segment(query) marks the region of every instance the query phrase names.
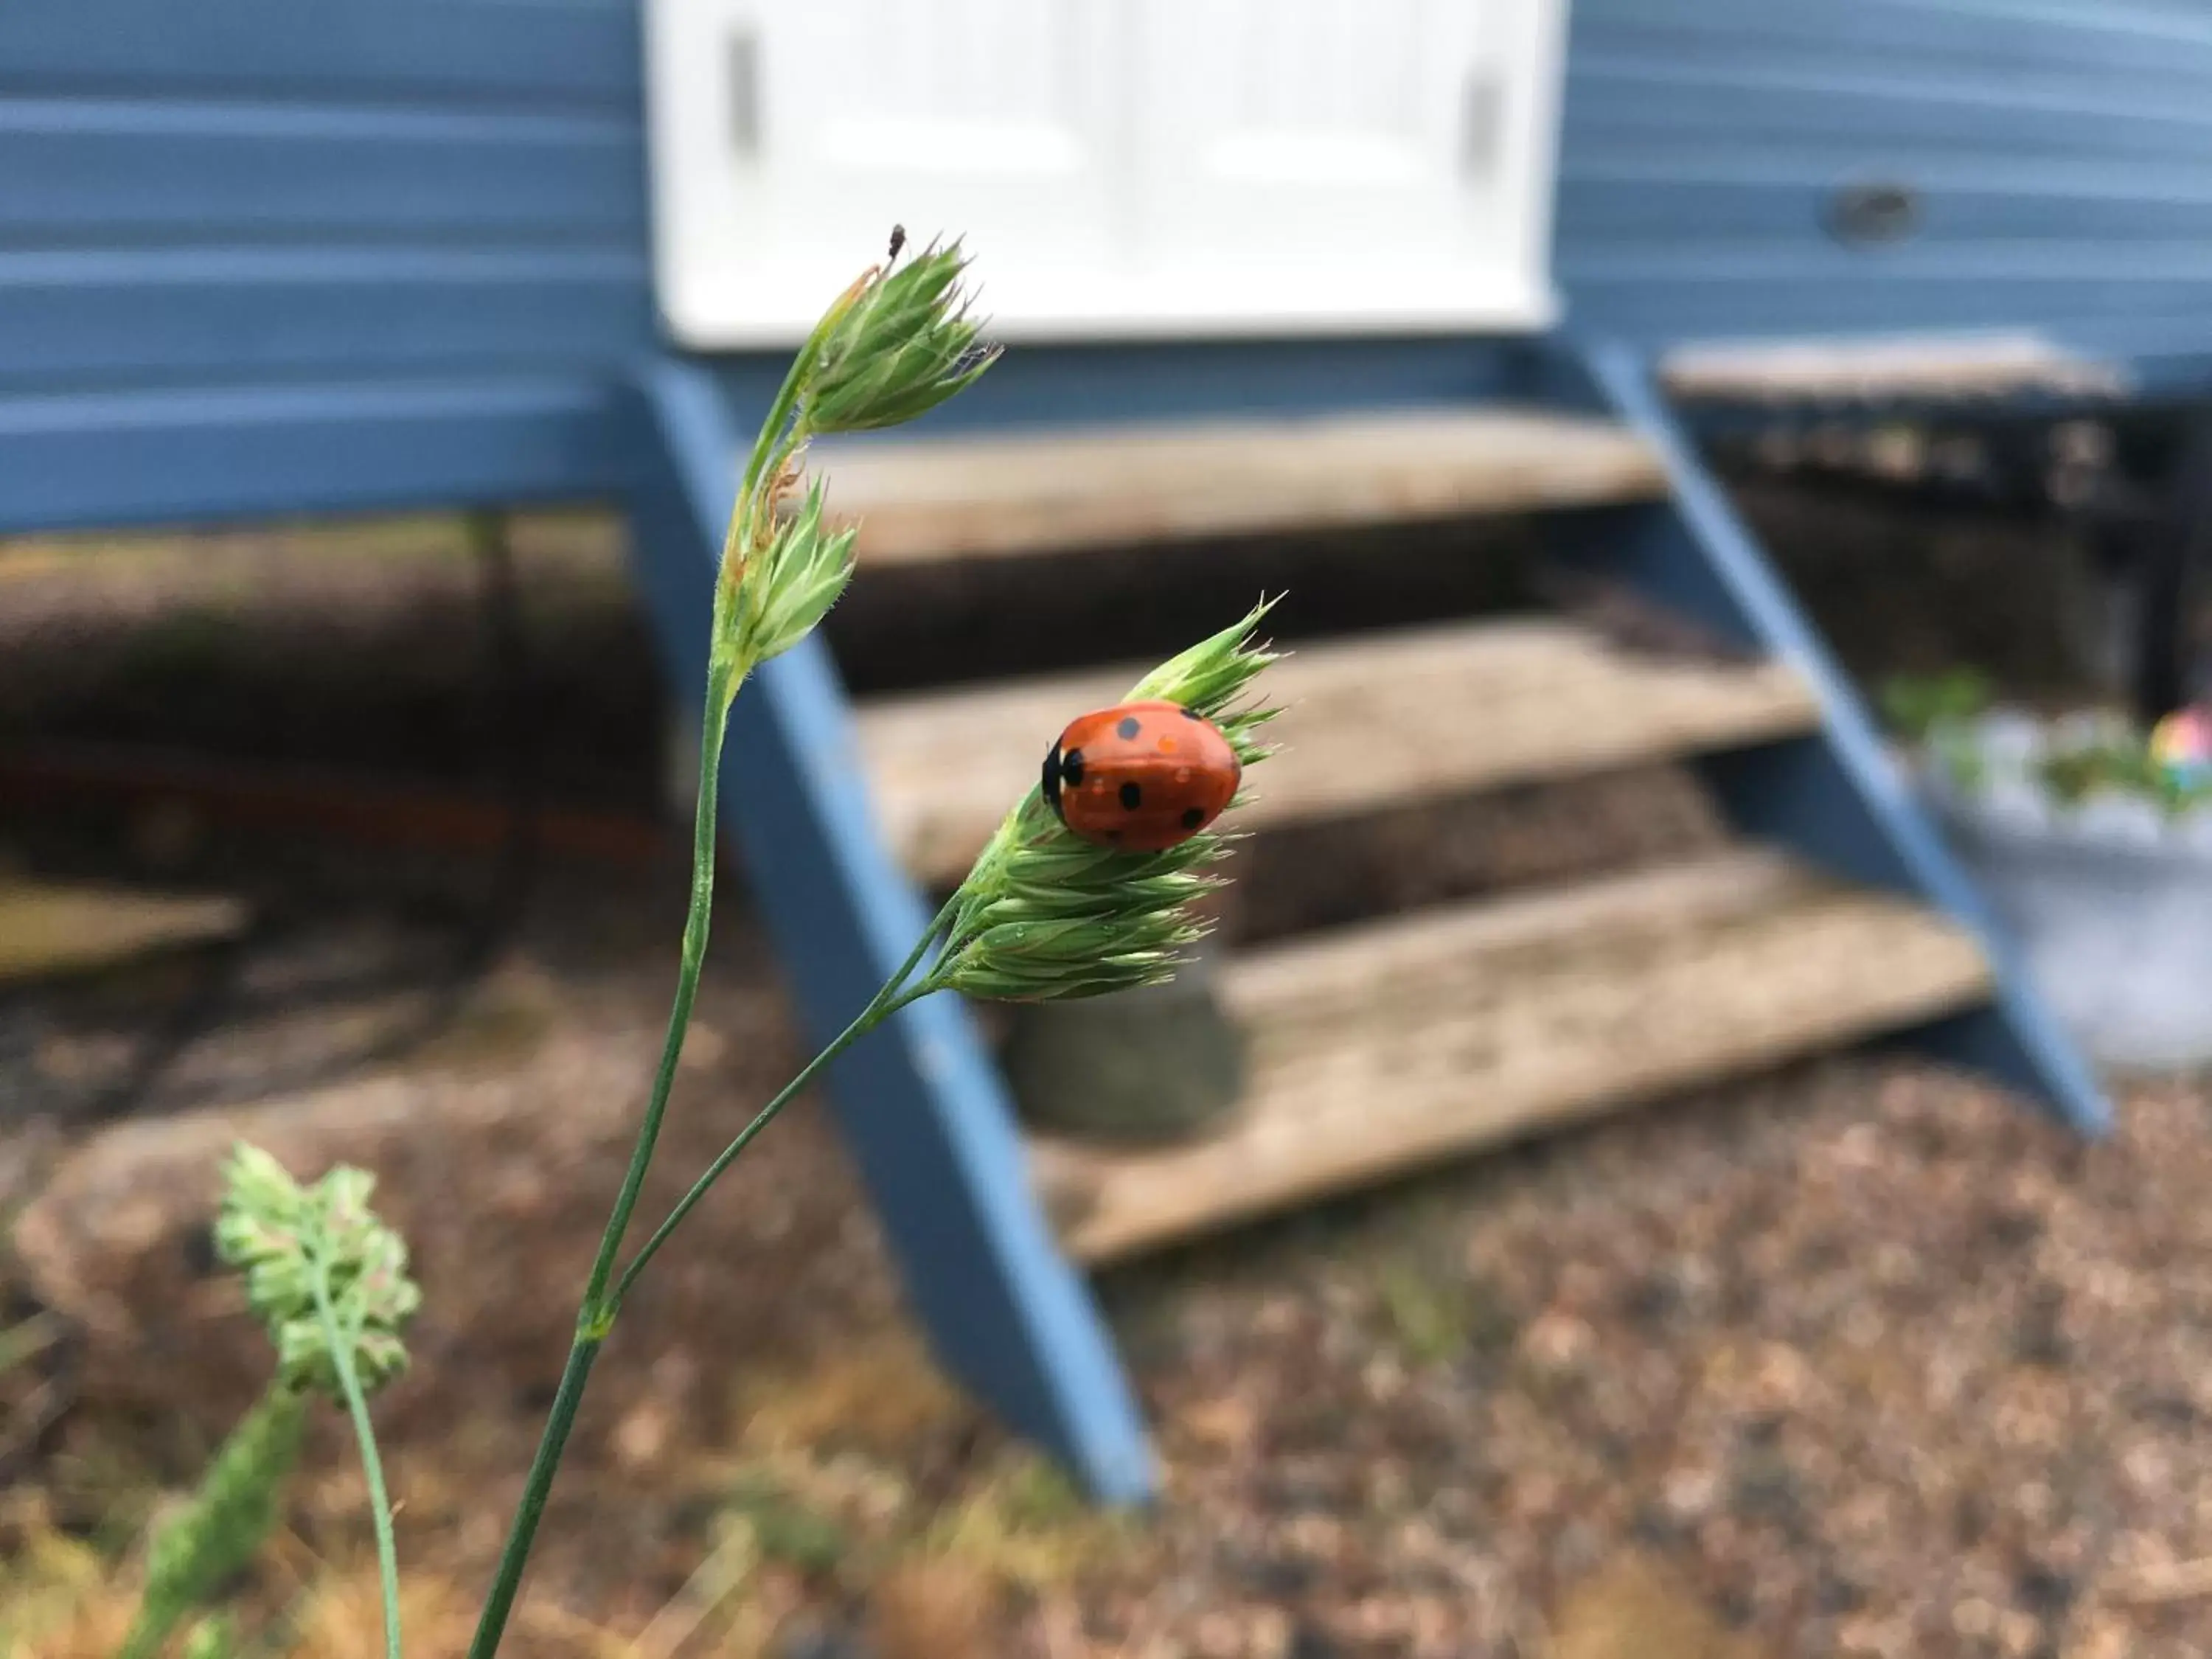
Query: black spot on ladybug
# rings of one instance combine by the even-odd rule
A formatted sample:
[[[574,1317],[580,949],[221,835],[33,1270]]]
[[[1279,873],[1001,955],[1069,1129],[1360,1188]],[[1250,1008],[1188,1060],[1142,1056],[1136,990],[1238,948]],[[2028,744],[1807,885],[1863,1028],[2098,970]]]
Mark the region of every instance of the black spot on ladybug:
[[[1205,813],[1202,808],[1193,806],[1186,810],[1182,816],[1181,821],[1184,828],[1194,830],[1199,828],[1205,819]]]
[[[1060,758],[1060,775],[1067,786],[1079,787],[1084,781],[1085,760],[1082,750],[1078,748],[1065,752]]]
[[[1127,811],[1136,811],[1142,803],[1142,791],[1140,786],[1133,781],[1126,781],[1120,786],[1119,797],[1121,806]]]
[[[1116,724],[1116,735],[1124,739],[1134,738],[1140,731],[1140,721],[1134,716],[1125,716]]]

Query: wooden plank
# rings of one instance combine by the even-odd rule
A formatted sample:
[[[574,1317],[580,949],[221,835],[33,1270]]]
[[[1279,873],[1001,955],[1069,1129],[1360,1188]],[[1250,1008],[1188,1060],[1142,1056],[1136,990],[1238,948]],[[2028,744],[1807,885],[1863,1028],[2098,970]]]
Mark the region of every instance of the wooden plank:
[[[1841,8],[1732,0],[1692,7],[1658,0],[1595,0],[1574,9],[1561,142],[1555,270],[1581,334],[1658,346],[1690,338],[2036,326],[2075,333],[2101,319],[2190,318],[2212,305],[2212,263],[2197,226],[2212,32],[2201,6],[2160,11],[2072,1],[1875,0]],[[1882,246],[1844,247],[1828,235],[1829,191],[1865,184],[1899,184],[1917,191],[1923,214],[1913,235]],[[2147,355],[2177,357],[2191,351],[2187,326],[2170,333],[2135,329]],[[2176,191],[2177,205],[2160,214],[2145,189]]]
[[[1655,240],[1625,244],[1608,252],[1608,279],[1659,283],[1700,277],[1713,282],[1763,283],[1822,282],[1858,273],[1863,290],[1893,283],[1897,293],[1953,285],[2008,284],[2014,299],[2033,305],[2044,299],[2115,302],[2125,295],[2155,304],[2164,296],[2199,293],[2212,278],[2212,241],[2139,241],[2129,249],[2124,264],[2115,262],[2112,250],[2059,236],[2040,240],[1920,246],[1910,241],[1879,250],[1859,250],[1808,238],[1798,242],[1725,244],[1703,248],[1676,248]],[[1891,313],[1888,334],[2032,327],[2034,319],[1959,323],[1947,314],[1928,318],[1909,310]],[[1879,263],[1884,284],[1866,280],[1870,263]],[[1878,304],[1863,307],[1871,315],[1881,315]]]
[[[1602,938],[1624,949],[1636,938],[1719,925],[1763,913],[1802,896],[1813,886],[1804,867],[1775,849],[1738,845],[1685,863],[1526,892],[1504,901],[1450,905],[1282,942],[1237,962],[1232,996],[1240,1005],[1285,1022],[1334,1019],[1383,982],[1430,981],[1437,985],[1521,965],[1525,956],[1556,957],[1564,940],[1572,945]]]
[[[1901,31],[1889,30],[1890,40],[1857,27],[1856,7],[1846,25],[1834,14],[1801,6],[1768,6],[1767,14],[1796,13],[1794,30],[1715,28],[1701,15],[1689,27],[1603,26],[1578,29],[1575,44],[1601,65],[1656,64],[1730,82],[1799,83],[1809,74],[1833,82],[1932,88],[1957,98],[1998,102],[2008,100],[2112,97],[2120,88],[2140,88],[2146,107],[2185,106],[2193,83],[2207,67],[2206,43],[2135,42],[2134,50],[2110,51],[2120,38],[2111,33],[2041,35],[1989,27],[1974,40],[1958,35],[1929,49],[1897,44]]]
[[[1649,498],[1656,484],[1650,456],[1608,424],[1571,417],[1493,410],[1425,410],[1294,420],[1227,421],[981,437],[856,441],[820,447],[816,459],[832,482],[832,507],[861,521],[860,558],[883,563],[1031,552],[1076,546],[1528,511]]]
[[[597,106],[635,110],[641,101],[641,40],[634,0],[382,0],[377,4],[295,3],[294,0],[200,0],[186,8],[131,0],[10,0],[0,8],[0,88],[45,94],[64,91],[172,91],[327,100],[446,100],[558,107]]]
[[[1554,210],[1563,244],[1621,246],[1679,236],[1686,223],[1714,240],[1788,242],[1822,230],[1831,222],[1840,188],[1882,176],[1856,156],[1774,158],[1730,153],[1719,145],[1704,155],[1674,155],[1654,162],[1646,152],[1583,154],[1574,174],[1559,179]],[[2044,162],[1914,161],[1898,177],[1915,191],[1920,209],[1912,240],[1930,246],[2078,238],[2103,243],[2201,241],[2212,236],[2212,179],[2169,168],[2135,170],[2099,167],[2058,168]]]
[[[1808,52],[1783,72],[1735,75],[1689,62],[1585,52],[1572,70],[1567,117],[1571,132],[1623,136],[1641,131],[1674,143],[1722,134],[1796,140],[1823,134],[1878,135],[1882,145],[1952,153],[2005,153],[2123,158],[2169,156],[2201,144],[2211,122],[2200,101],[2172,96],[2160,102],[2130,100],[2131,84],[2124,76],[2020,87],[1970,77],[1831,74],[1817,54]]]
[[[1914,270],[1895,249],[1855,262],[1840,249],[1821,250],[1808,245],[1797,252],[1745,258],[1712,250],[1702,269],[1620,248],[1583,248],[1567,277],[1580,318],[1608,337],[1658,344],[1679,340],[1854,332],[1893,333],[1903,322],[1918,331],[2031,326],[2057,335],[2060,325],[2146,316],[2190,317],[2212,308],[2212,257],[2206,259],[2203,276],[2185,279],[2127,267],[2156,264],[2155,249],[2140,243],[2104,276],[2033,277],[1967,263]]]
[[[1362,337],[1347,338],[1208,339],[1121,342],[1106,349],[1094,343],[1026,343],[1004,356],[980,381],[930,416],[924,432],[944,436],[1024,428],[1038,434],[1117,425],[1334,416],[1360,410],[1457,411],[1527,394],[1527,357],[1521,342],[1482,338],[1449,340]],[[712,360],[736,407],[765,414],[788,366],[787,354],[761,352]],[[835,458],[839,447],[824,443],[816,454]]]
[[[1664,0],[1578,0],[1572,11],[1573,44],[1673,59],[1720,55],[1750,46],[1790,50],[1825,60],[1839,52],[1861,52],[1887,64],[1949,62],[1983,70],[2032,67],[2113,77],[2160,77],[2212,70],[2212,29],[2200,5],[2185,4],[2160,12],[2103,1],[2058,0],[2058,3],[1928,3],[1928,0],[1856,0],[1848,9],[1761,0],[1703,0],[1694,8]]]
[[[1231,963],[1224,995],[1253,1039],[1252,1087],[1241,1117],[1208,1140],[1167,1149],[1128,1152],[1040,1139],[1032,1144],[1032,1172],[1073,1255],[1092,1263],[1118,1258],[1475,1150],[1590,1118],[1631,1103],[1947,1014],[1985,994],[1986,970],[1972,938],[1941,919],[1893,899],[1826,889],[1765,853],[1736,852],[1680,868],[1620,878],[1581,890],[1373,925]]]
[[[1254,798],[1233,821],[1249,829],[1584,772],[1805,732],[1816,721],[1811,695],[1788,667],[1628,655],[1576,625],[1546,617],[1393,630],[1300,647],[1268,674],[1269,696],[1286,708],[1275,726],[1283,750],[1253,777]],[[863,703],[858,724],[862,752],[888,842],[911,870],[928,878],[957,877],[1030,783],[1048,745],[1074,714],[1114,702],[1142,672],[1133,665]]]
[[[232,897],[159,895],[81,883],[55,883],[0,877],[0,987],[102,969],[137,958],[233,938],[244,930],[249,916],[243,902]]]
[[[1763,401],[2005,397],[2034,393],[2058,396],[2119,396],[2128,389],[2124,374],[2116,365],[2088,360],[2032,332],[1978,336],[1796,340],[1680,346],[1662,359],[1661,374],[1669,393],[1677,397]]]
[[[615,409],[613,388],[582,379],[489,378],[470,382],[399,382],[0,398],[0,519],[12,532],[125,526],[605,498],[623,488],[633,447]]]
[[[172,248],[76,252],[0,252],[0,382],[27,388],[158,382],[187,376],[233,384],[270,375],[518,370],[584,364],[614,369],[654,340],[647,259],[641,249],[546,248]]]
[[[321,234],[487,241],[527,233],[556,233],[571,245],[588,241],[642,245],[645,226],[643,137],[635,121],[617,115],[341,107],[123,99],[0,100],[0,227],[16,246],[78,237],[112,245],[125,237],[185,236],[198,244]]]
[[[2212,350],[2212,316],[2201,313],[2181,314],[2135,313],[2091,318],[2053,318],[2044,325],[2046,332],[2087,356],[2125,362],[2137,398],[2146,403],[2162,398],[2200,399],[2212,373],[2205,365]]]

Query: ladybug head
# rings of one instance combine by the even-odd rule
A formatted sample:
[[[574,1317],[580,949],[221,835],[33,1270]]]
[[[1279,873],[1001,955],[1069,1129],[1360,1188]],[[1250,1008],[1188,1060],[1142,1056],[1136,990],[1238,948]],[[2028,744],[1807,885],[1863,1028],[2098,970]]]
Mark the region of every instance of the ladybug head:
[[[1055,741],[1046,755],[1042,766],[1041,784],[1042,795],[1054,814],[1065,822],[1062,799],[1062,787],[1079,787],[1084,779],[1085,762],[1082,748],[1064,749],[1060,742]]]

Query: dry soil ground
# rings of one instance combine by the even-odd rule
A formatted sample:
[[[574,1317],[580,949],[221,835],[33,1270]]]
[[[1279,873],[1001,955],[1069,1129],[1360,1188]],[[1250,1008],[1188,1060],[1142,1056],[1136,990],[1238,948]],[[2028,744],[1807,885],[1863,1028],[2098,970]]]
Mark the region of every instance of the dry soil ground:
[[[1097,1517],[940,1380],[921,1354],[833,1134],[811,1105],[778,1127],[665,1263],[602,1367],[577,1462],[564,1480],[516,1646],[542,1655],[976,1656],[1553,1656],[2202,1653],[2212,1645],[2212,1090],[2200,1079],[2128,1082],[2117,1136],[2089,1147],[1978,1084],[1900,1058],[1858,1056],[1683,1100],[1112,1274],[1100,1287],[1158,1436],[1165,1497],[1146,1517]],[[83,1162],[102,1133],[145,1159],[196,1157],[239,1123],[385,1163],[428,1291],[415,1373],[387,1401],[412,1640],[421,1659],[459,1650],[558,1358],[570,1297],[657,1040],[681,897],[671,859],[548,864],[489,975],[455,993],[428,970],[485,873],[481,861],[332,853],[241,832],[42,812],[8,826],[33,862],[227,882],[285,917],[215,1008],[194,1003],[195,975],[160,969],[11,1000],[0,1055],[12,1202],[48,1188],[45,1238],[116,1317],[88,1336],[15,1304],[21,1361],[0,1371],[11,1430],[65,1411],[10,1463],[0,1519],[0,1650],[31,1659],[106,1654],[124,1614],[143,1528],[252,1383],[254,1340],[173,1203],[139,1212],[161,1249],[114,1251]],[[1661,774],[1401,823],[1359,869],[1420,872],[1385,904],[1692,845],[1711,828],[1680,781]],[[250,1628],[331,1659],[376,1650],[359,1480],[336,1424],[325,1425],[276,1541],[238,1591]],[[738,896],[721,926],[667,1164],[696,1161],[799,1057],[769,959]],[[652,795],[649,683],[621,607],[561,602],[550,579],[536,601],[571,649],[630,663],[627,737],[564,762],[570,786],[635,806]],[[50,676],[9,688],[15,730],[97,732],[93,699]],[[1323,918],[1350,901],[1267,871],[1261,854],[1247,926]],[[367,579],[309,655],[387,614],[412,638],[468,592],[448,571],[444,610],[392,606]],[[149,1010],[169,1010],[187,1043],[140,1073]],[[188,683],[209,655],[187,639],[183,660],[138,658],[144,684]],[[541,572],[568,559],[607,592],[605,558],[550,538]],[[426,650],[403,684],[449,690]]]

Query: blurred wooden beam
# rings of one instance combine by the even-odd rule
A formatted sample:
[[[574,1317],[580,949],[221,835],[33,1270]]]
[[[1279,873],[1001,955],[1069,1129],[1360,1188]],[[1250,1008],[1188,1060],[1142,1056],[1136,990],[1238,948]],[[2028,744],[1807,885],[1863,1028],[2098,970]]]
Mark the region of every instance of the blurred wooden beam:
[[[86,883],[55,883],[0,875],[0,987],[102,969],[131,960],[234,938],[246,928],[250,913],[243,902],[229,896],[167,895]]]

